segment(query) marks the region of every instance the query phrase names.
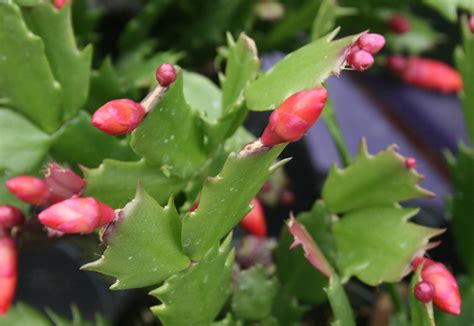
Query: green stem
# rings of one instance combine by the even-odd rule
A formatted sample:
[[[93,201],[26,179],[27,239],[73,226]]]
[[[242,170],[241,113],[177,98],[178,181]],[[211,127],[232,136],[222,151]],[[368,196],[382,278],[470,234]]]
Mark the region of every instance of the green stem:
[[[344,139],[338,123],[336,115],[332,106],[332,101],[328,100],[323,111],[322,117],[327,127],[331,137],[336,146],[339,155],[344,165],[344,166],[348,166],[351,161],[351,157]]]
[[[403,301],[396,283],[387,283],[386,282],[385,287],[390,297],[394,307],[396,313],[406,312],[405,311],[405,306],[403,302]]]

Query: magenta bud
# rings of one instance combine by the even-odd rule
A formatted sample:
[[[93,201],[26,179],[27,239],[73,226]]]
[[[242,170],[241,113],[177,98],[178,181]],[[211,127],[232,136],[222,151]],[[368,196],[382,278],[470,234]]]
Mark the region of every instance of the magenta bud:
[[[10,205],[1,205],[0,208],[0,229],[4,229],[8,230],[14,227],[22,225],[24,222],[24,218],[23,214],[20,209]]]
[[[82,192],[87,182],[71,170],[66,168],[62,167],[58,164],[54,162],[49,164],[48,163],[47,171],[45,175],[45,179],[50,191],[52,195],[52,201],[57,202],[71,197],[75,195],[80,195]]]
[[[155,74],[158,82],[162,87],[167,87],[175,81],[177,75],[176,70],[172,64],[161,64],[157,69]]]
[[[43,205],[48,202],[50,197],[50,193],[47,185],[45,181],[36,177],[30,176],[19,176],[8,180],[5,183],[10,192],[16,196],[16,197],[25,202],[34,205]]]
[[[120,135],[132,132],[142,121],[145,115],[145,110],[141,104],[128,99],[117,99],[108,102],[97,110],[92,117],[92,124],[98,129],[110,135]]]
[[[374,33],[367,33],[360,36],[360,37],[356,43],[360,49],[368,52],[372,54],[376,54],[377,53],[384,47],[385,43],[385,39],[382,35]],[[358,52],[353,48],[352,52]]]
[[[397,14],[392,16],[388,23],[389,27],[389,28],[393,33],[402,34],[409,32],[411,28],[411,25],[408,19],[401,15]]]
[[[91,197],[85,198],[74,198],[68,199],[53,205],[41,212],[38,217],[41,223],[49,228],[66,233],[89,233],[93,232],[95,228],[108,224],[114,219],[115,214],[113,209],[106,205]]]
[[[435,292],[434,286],[429,282],[425,281],[420,281],[415,285],[414,290],[414,294],[417,300],[418,300],[424,303],[427,303],[433,300]]]
[[[67,0],[54,0],[54,7],[57,9],[61,9],[67,2]]]
[[[432,299],[435,306],[443,311],[451,314],[458,315],[461,313],[461,307],[462,303],[457,281],[444,264],[426,258],[418,257],[412,261],[413,268],[416,269],[423,262],[423,266],[421,272],[421,277],[423,281],[431,283],[434,289],[434,293]]]
[[[405,163],[405,167],[408,169],[412,169],[416,168],[416,159],[412,157],[408,157],[407,159],[406,157]]]
[[[474,15],[471,15],[469,21],[469,27],[472,33],[474,34]]]
[[[364,50],[360,50],[358,51],[352,52],[348,55],[347,60],[348,64],[354,69],[358,71],[364,71],[370,68],[374,63],[374,59],[371,53],[368,52]]]

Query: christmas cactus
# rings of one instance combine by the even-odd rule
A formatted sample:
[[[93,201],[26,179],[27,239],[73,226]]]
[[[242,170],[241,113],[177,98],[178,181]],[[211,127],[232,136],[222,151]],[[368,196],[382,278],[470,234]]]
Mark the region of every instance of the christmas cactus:
[[[425,226],[413,221],[420,210],[415,199],[434,197],[434,193],[419,184],[423,180],[414,157],[403,155],[395,143],[372,155],[364,138],[356,154],[352,156],[347,149],[333,110],[326,79],[351,71],[364,72],[373,66],[385,68],[405,83],[444,93],[459,92],[471,143],[474,139],[474,72],[474,37],[467,18],[461,21],[463,42],[455,51],[456,70],[446,64],[418,55],[438,42],[436,32],[429,33],[422,20],[396,7],[383,11],[350,1],[344,6],[325,0],[295,8],[288,4],[286,16],[262,39],[257,24],[247,24],[258,43],[234,24],[282,15],[280,3],[263,1],[251,5],[245,1],[215,2],[216,9],[197,19],[195,40],[183,35],[187,52],[203,54],[208,45],[223,38],[226,19],[230,29],[214,63],[218,83],[189,69],[201,61],[176,50],[156,51],[157,42],[150,37],[154,20],[164,12],[176,10],[171,3],[150,1],[139,15],[124,28],[114,57],[93,53],[93,45],[101,45],[93,31],[99,13],[86,8],[84,1],[0,0],[0,174],[0,325],[108,325],[104,317],[97,314],[94,324],[84,319],[76,307],[72,308],[73,322],[48,309],[47,315],[22,302],[13,303],[18,282],[19,253],[31,246],[52,245],[64,240],[76,243],[86,258],[80,270],[102,275],[113,291],[136,289],[151,296],[150,313],[163,325],[294,325],[332,320],[333,325],[356,325],[358,318],[347,290],[351,285],[382,288],[392,296],[392,325],[428,325],[471,322],[463,312],[473,308],[472,283],[468,276],[455,277],[444,263],[427,258],[445,229]],[[313,125],[325,122],[344,164],[331,167],[310,210],[289,214],[277,241],[271,237],[267,207],[277,201],[291,207],[296,200],[282,169],[291,162],[284,148],[304,138]],[[446,153],[455,189],[449,205],[459,257],[469,275],[474,271],[472,248],[474,176],[474,151],[467,145],[460,145],[459,154]],[[270,69],[262,71],[258,45],[267,50],[285,43],[285,32],[305,22],[305,11],[311,11],[312,38],[287,54]],[[245,127],[243,122],[263,113],[269,110],[263,131],[256,138]],[[371,18],[353,33],[335,25],[357,14]],[[441,6],[425,0],[426,6],[440,10],[449,19],[455,19],[457,9],[467,9],[463,2]],[[388,37],[367,30],[376,19]],[[322,305],[331,311],[330,318],[310,313]],[[421,45],[409,38],[410,33],[420,33]],[[195,10],[194,5],[183,1],[181,9]],[[386,46],[392,54],[377,54]]]

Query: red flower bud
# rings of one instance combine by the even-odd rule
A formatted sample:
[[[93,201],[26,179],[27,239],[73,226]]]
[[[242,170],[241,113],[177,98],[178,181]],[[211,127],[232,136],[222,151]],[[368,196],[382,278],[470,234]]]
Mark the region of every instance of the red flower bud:
[[[251,234],[256,236],[263,237],[267,236],[267,228],[265,216],[263,207],[255,197],[251,202],[253,206],[252,210],[248,213],[240,223],[241,227]]]
[[[55,204],[41,212],[38,217],[41,223],[50,228],[65,233],[91,233],[96,228],[108,224],[114,219],[115,215],[114,210],[108,206],[91,197],[85,198],[71,198]]]
[[[158,82],[162,87],[166,87],[168,86],[176,80],[177,73],[173,65],[171,64],[161,64],[157,69],[155,74]]]
[[[412,157],[407,157],[405,161],[405,167],[408,169],[412,169],[416,168],[416,159]]]
[[[472,15],[471,17],[470,15],[469,23],[469,27],[472,33],[474,33],[474,15]]]
[[[16,226],[22,225],[24,221],[24,217],[20,209],[10,205],[1,205],[0,208],[0,229],[4,229],[8,230]]]
[[[45,181],[36,177],[30,176],[19,176],[8,180],[5,183],[10,192],[16,196],[16,197],[25,202],[34,205],[43,205],[47,203],[50,197],[50,193],[47,185]]]
[[[347,61],[350,66],[354,69],[358,71],[364,71],[370,68],[374,63],[374,59],[371,53],[368,52],[364,50],[357,50],[359,51],[354,51],[350,53],[347,57]]]
[[[45,177],[46,182],[52,195],[52,201],[57,202],[71,197],[75,195],[80,195],[82,192],[87,182],[71,170],[66,168],[62,167],[58,164],[54,162],[49,164],[46,172]]]
[[[286,142],[293,142],[302,138],[306,132],[318,119],[324,107],[327,97],[327,91],[323,88],[314,88],[316,89],[301,91],[294,94],[288,98],[273,111],[269,119],[269,123],[265,129],[261,137],[261,142],[266,146],[271,146]]]
[[[397,75],[405,82],[409,84],[428,89],[445,93],[456,92],[463,88],[463,83],[460,75],[455,69],[440,61],[416,57],[404,58],[397,56],[398,57],[388,59],[387,64],[388,68]]]
[[[94,114],[92,118],[92,124],[98,129],[110,135],[118,135],[130,133],[132,131],[141,123],[145,115],[145,110],[142,105],[129,99],[118,99],[110,101],[98,109]]]
[[[356,44],[359,48],[360,49],[368,52],[372,54],[376,54],[377,53],[384,47],[385,43],[385,39],[382,35],[374,33],[365,33],[359,38]]]
[[[17,255],[16,246],[14,240],[9,237],[0,234],[0,316],[7,312],[13,300],[15,293],[17,281]]]
[[[392,16],[388,23],[389,27],[389,28],[393,33],[402,34],[409,32],[411,28],[411,25],[409,21],[406,17],[397,14]]]
[[[423,281],[431,283],[434,288],[433,302],[436,307],[448,313],[458,315],[461,311],[461,299],[457,282],[453,275],[449,271],[444,264],[430,260],[430,259],[420,257],[412,261],[413,268],[416,269],[421,262],[423,262],[423,267],[421,273],[421,277]]]
[[[424,281],[420,281],[415,285],[414,290],[414,294],[417,299],[418,300],[424,303],[428,303],[429,302],[433,299],[435,292],[434,286],[429,282]]]

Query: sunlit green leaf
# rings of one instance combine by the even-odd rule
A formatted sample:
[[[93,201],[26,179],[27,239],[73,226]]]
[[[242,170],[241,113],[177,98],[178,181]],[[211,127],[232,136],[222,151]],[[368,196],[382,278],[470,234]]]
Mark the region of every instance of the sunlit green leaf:
[[[128,204],[123,210],[123,218],[110,227],[114,228],[107,240],[107,247],[99,260],[83,266],[83,269],[91,270],[115,277],[116,281],[111,288],[116,289],[122,289],[142,287],[158,284],[170,276],[184,269],[190,265],[190,260],[182,252],[180,239],[181,227],[180,219],[172,200],[163,208],[139,186],[135,199]]]
[[[151,308],[152,312],[157,316],[165,326],[184,326],[188,325],[205,326],[210,325],[212,321],[216,318],[226,301],[231,289],[231,274],[234,257],[234,251],[231,245],[231,237],[230,234],[220,247],[211,248],[206,254],[202,260],[197,263],[192,264],[189,268],[167,279],[165,283],[159,288],[158,288],[149,293],[156,297],[161,301],[160,305]]]

